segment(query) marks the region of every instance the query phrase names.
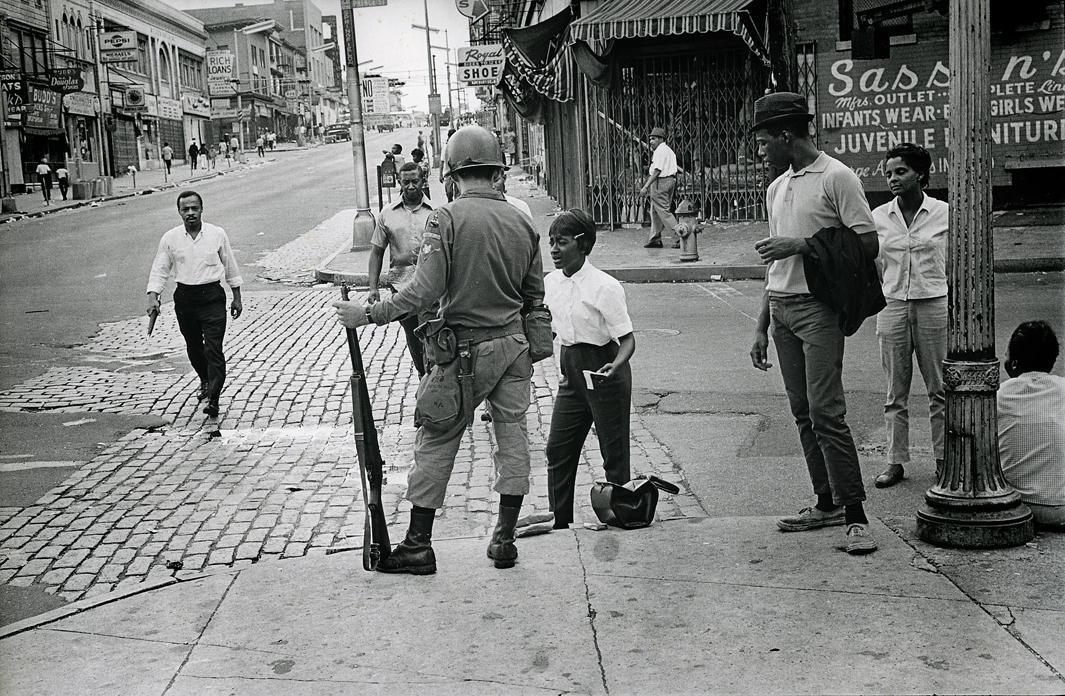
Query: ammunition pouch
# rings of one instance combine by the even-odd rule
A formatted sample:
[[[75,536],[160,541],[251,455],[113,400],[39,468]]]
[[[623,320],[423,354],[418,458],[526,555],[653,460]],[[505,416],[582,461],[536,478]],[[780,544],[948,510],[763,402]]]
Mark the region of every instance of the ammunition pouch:
[[[524,332],[529,345],[530,357],[533,364],[553,355],[553,337],[551,327],[552,316],[548,307],[541,304],[530,309],[522,318]]]
[[[458,355],[458,340],[453,329],[446,326],[444,318],[436,318],[427,321],[417,327],[414,333],[423,343],[426,361],[434,365],[446,365],[454,361]]]

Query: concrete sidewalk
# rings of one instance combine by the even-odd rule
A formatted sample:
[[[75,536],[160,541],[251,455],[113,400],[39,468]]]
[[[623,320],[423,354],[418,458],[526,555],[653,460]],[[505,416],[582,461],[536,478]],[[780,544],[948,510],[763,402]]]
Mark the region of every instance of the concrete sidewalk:
[[[485,557],[486,538],[435,539],[439,573],[422,578],[363,573],[360,554],[352,552],[268,563],[179,581],[74,614],[37,617],[32,631],[12,625],[0,646],[0,690],[4,693],[68,694],[121,694],[212,695],[589,694],[666,696],[670,694],[923,693],[1059,694],[1065,692],[1065,604],[1061,582],[1063,535],[1043,536],[1019,550],[962,553],[933,549],[907,536],[913,520],[872,521],[881,550],[867,557],[851,557],[834,549],[839,529],[783,535],[767,517],[669,519],[639,531],[567,531],[519,540],[519,565],[500,572]]]
[[[598,231],[596,246],[590,258],[597,267],[626,282],[698,282],[764,278],[765,270],[754,249],[755,242],[768,236],[768,226],[764,221],[708,224],[698,238],[699,261],[681,263],[679,249],[644,249],[643,245],[649,234],[649,228],[605,230]],[[994,233],[995,272],[1065,271],[1065,227],[1059,213],[1040,211],[1026,215],[1022,212],[996,213]],[[547,231],[559,208],[530,177],[512,174],[508,179],[508,193],[527,201],[533,214],[535,227],[541,233],[541,248],[545,271],[553,270],[547,246]],[[315,272],[316,279],[322,282],[342,282],[363,286],[367,284],[368,251],[354,251],[346,244],[322,262]],[[444,200],[434,190],[434,200]]]

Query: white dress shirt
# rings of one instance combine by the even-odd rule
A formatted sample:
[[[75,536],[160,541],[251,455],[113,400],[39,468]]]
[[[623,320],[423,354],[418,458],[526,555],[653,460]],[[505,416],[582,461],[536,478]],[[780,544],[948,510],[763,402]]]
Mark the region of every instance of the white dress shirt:
[[[1001,383],[997,394],[999,451],[1003,475],[1019,492],[1023,500],[1045,505],[1060,506],[1065,505],[1065,378],[1042,372],[1028,372]]]
[[[677,160],[674,152],[665,142],[661,142],[656,148],[653,154],[652,159],[648,174],[653,174],[655,169],[659,170],[659,177],[663,177],[676,176],[678,169]]]
[[[514,207],[523,213],[531,220],[532,218],[531,210],[526,202],[518,198],[512,196],[508,194],[504,194],[507,201],[509,203]]]
[[[628,313],[624,290],[616,279],[593,266],[586,259],[581,269],[568,278],[561,270],[556,270],[545,276],[545,301],[552,314],[552,329],[560,343],[565,346],[580,343],[602,346],[613,340],[617,340],[633,331],[632,323]]]
[[[157,253],[152,266],[146,292],[161,293],[171,274],[175,275],[177,282],[186,285],[200,285],[224,280],[231,287],[239,287],[243,282],[226,233],[221,227],[204,222],[199,233],[194,240],[182,225],[169,229],[160,240]]]
[[[908,227],[896,198],[874,209],[872,213],[876,225],[880,248],[878,262],[883,272],[882,289],[886,298],[902,300],[930,299],[947,295],[946,259],[948,232],[949,208],[947,203],[925,195],[920,207]]]

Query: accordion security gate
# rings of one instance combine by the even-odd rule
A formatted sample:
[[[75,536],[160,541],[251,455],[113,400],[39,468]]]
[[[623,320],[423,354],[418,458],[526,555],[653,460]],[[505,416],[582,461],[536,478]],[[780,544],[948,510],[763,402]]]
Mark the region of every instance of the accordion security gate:
[[[650,219],[647,203],[639,195],[652,156],[646,136],[654,126],[665,126],[682,171],[678,176],[676,202],[686,199],[706,218],[734,220],[765,220],[766,171],[758,160],[754,140],[748,133],[754,100],[762,94],[768,73],[744,46],[665,56],[639,56],[619,58],[616,79],[609,89],[598,89],[586,80],[581,80],[587,169],[586,173],[587,201],[596,221],[613,227],[627,223],[645,224]]]

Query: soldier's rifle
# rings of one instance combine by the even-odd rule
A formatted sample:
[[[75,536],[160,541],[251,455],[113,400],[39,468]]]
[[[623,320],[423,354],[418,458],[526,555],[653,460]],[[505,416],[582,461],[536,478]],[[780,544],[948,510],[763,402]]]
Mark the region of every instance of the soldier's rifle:
[[[352,366],[352,375],[350,379],[354,436],[365,508],[363,551],[363,568],[368,571],[375,570],[380,561],[388,557],[391,550],[382,500],[383,472],[384,463],[380,453],[377,431],[369,398],[358,335],[355,329],[346,329],[347,339]],[[341,285],[342,300],[349,301],[349,288],[345,285]]]

